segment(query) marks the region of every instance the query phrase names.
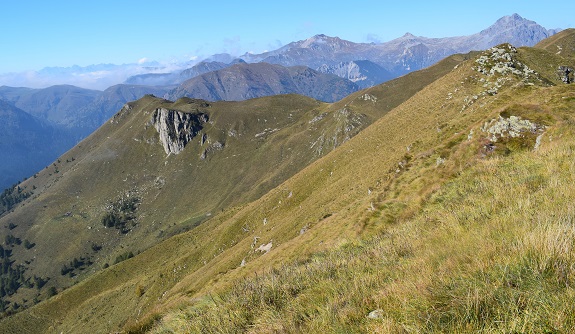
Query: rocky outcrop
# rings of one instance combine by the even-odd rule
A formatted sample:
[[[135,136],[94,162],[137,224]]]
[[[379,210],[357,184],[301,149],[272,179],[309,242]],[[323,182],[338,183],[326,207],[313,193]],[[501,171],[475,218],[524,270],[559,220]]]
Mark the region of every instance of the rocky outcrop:
[[[486,76],[479,79],[485,89],[480,95],[493,95],[497,94],[499,89],[514,76],[525,84],[542,84],[544,83],[539,74],[517,59],[517,49],[508,43],[504,43],[495,47],[493,47],[485,51],[475,60],[475,65],[471,68]],[[476,100],[478,96],[474,96],[473,99]]]
[[[558,70],[557,72],[560,79],[563,83],[569,84],[573,82],[573,77],[574,69],[566,66],[559,66]]]
[[[502,138],[509,137],[514,138],[522,136],[526,133],[537,133],[544,130],[545,126],[534,123],[527,119],[523,119],[518,116],[510,116],[506,118],[500,116],[499,119],[495,119],[485,123],[482,129],[484,132],[488,133],[488,139],[495,143]]]
[[[225,144],[218,141],[215,142],[207,147],[200,156],[201,161],[202,160],[205,160],[209,154],[213,152],[222,150],[224,148]]]
[[[154,111],[151,122],[159,133],[160,142],[164,148],[166,154],[178,154],[183,150],[187,143],[191,141],[201,130],[203,126],[208,120],[208,115],[204,113],[185,113],[180,111],[163,108],[159,108]]]
[[[536,123],[518,116],[512,116],[506,117],[501,116],[483,124],[482,131],[487,134],[488,143],[484,147],[487,152],[493,152],[497,150],[506,154],[513,150],[524,148],[537,150],[541,143],[541,139],[546,129],[545,125]]]

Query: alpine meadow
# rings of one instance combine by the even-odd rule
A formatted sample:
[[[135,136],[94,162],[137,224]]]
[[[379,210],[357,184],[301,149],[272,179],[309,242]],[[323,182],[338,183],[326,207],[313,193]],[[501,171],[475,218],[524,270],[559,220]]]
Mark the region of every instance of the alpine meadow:
[[[410,50],[437,57],[407,68],[389,67],[368,58],[343,61],[312,69],[291,63],[296,55],[312,57],[319,47],[303,52],[293,47],[258,55],[264,63],[240,61],[225,67],[212,63],[216,70],[164,86],[128,86],[142,97],[117,107],[122,98],[114,98],[115,113],[93,132],[34,175],[4,190],[0,204],[0,281],[1,333],[364,333],[575,333],[575,84],[575,28],[557,32],[539,31],[544,38],[533,46],[516,46],[512,41],[478,49],[438,52],[448,40],[415,41],[415,36],[404,36],[398,43],[414,42]],[[26,104],[14,96],[32,91],[3,89],[7,115],[20,122]],[[362,64],[388,80],[357,82]],[[58,130],[41,122],[23,121],[49,131],[46,138],[56,139]],[[174,75],[131,77],[133,81],[174,79]],[[494,32],[487,30],[457,43],[470,43]],[[94,106],[99,93],[81,90]],[[367,44],[360,46],[366,55],[377,53]],[[514,15],[502,23],[525,22]],[[327,36],[314,36],[323,48]],[[96,107],[86,107],[79,115],[83,117]],[[357,71],[337,74],[343,67]],[[434,46],[422,51],[424,41]]]

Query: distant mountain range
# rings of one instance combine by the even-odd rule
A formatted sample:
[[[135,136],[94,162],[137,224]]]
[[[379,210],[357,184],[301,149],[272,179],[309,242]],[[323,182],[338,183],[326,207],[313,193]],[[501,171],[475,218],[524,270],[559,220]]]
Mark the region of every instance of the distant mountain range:
[[[517,14],[503,17],[486,29],[473,35],[441,38],[430,38],[417,36],[407,33],[401,37],[385,43],[357,43],[321,34],[299,41],[290,43],[276,50],[258,54],[247,53],[235,59],[230,55],[216,55],[211,58],[221,60],[203,62],[187,70],[161,74],[153,73],[140,75],[128,78],[125,83],[153,85],[159,84],[166,85],[180,84],[193,77],[230,66],[242,61],[249,63],[258,63],[262,62],[286,66],[306,66],[323,73],[331,73],[350,80],[363,89],[405,74],[431,65],[451,54],[468,52],[474,50],[482,50],[506,42],[518,47],[523,46],[532,46],[544,39],[560,31],[560,29],[547,29],[533,21],[524,18]]]
[[[430,38],[415,36],[409,33],[401,37],[388,42],[380,43],[356,43],[324,35],[317,35],[305,40],[290,43],[276,50],[259,54],[245,54],[239,57],[247,62],[265,62],[287,66],[304,65],[315,69],[336,66],[361,60],[368,60],[380,66],[395,77],[429,66],[451,54],[468,52],[474,50],[482,50],[506,42],[518,47],[523,46],[532,46],[555,33],[559,30],[549,30],[532,21],[523,18],[517,14],[501,18],[488,28],[478,33],[467,36],[439,38]],[[381,83],[367,76],[364,80],[370,80]],[[341,73],[341,77],[347,77],[347,73]]]
[[[287,66],[307,66],[315,70],[337,67],[342,68],[348,66],[352,62],[359,66],[358,61],[367,60],[380,66],[394,77],[428,66],[451,54],[467,52],[473,50],[481,50],[507,41],[516,46],[532,46],[541,40],[557,33],[561,29],[546,29],[535,22],[524,18],[517,14],[503,17],[481,32],[467,36],[439,38],[429,38],[417,36],[407,33],[401,37],[384,43],[357,43],[323,35],[317,35],[304,40],[290,43],[278,49],[258,54],[247,53],[239,57],[226,54],[217,54],[209,57],[194,66],[193,60],[179,63],[163,64],[156,62],[148,62],[140,64],[101,64],[82,67],[78,66],[66,67],[48,67],[36,72],[0,74],[0,83],[11,86],[44,87],[65,83],[83,87],[101,90],[113,85],[122,83],[144,85],[177,85],[195,76],[235,64],[238,58],[248,63],[265,62]],[[337,71],[342,77],[351,79],[362,88],[389,78],[389,74],[374,73],[373,69],[364,69],[371,75],[361,75],[366,79],[360,79],[352,73],[350,77],[341,71]],[[325,73],[335,73],[332,68]],[[373,64],[366,63],[369,67],[373,68]]]
[[[189,98],[172,101],[149,95],[127,104],[95,132],[32,177],[5,191],[0,199],[0,264],[0,333],[105,333],[382,332],[484,332],[575,332],[572,283],[575,273],[573,167],[575,87],[558,77],[557,68],[575,68],[575,29],[568,29],[533,47],[516,48],[509,44],[447,57],[429,67],[351,94],[332,104],[299,95],[277,95],[246,100],[213,102]],[[322,78],[310,68],[283,68],[281,64],[239,64],[205,74],[223,81],[213,92],[227,95],[225,79],[269,83],[301,77]],[[4,101],[8,123],[36,124],[24,112]],[[135,91],[118,88],[108,93],[129,98]],[[16,133],[25,142],[34,132]],[[259,66],[269,78],[257,78]],[[73,96],[92,96],[82,90]],[[17,91],[7,91],[13,100]]]
[[[242,63],[200,75],[184,82],[166,95],[166,99],[175,100],[182,97],[200,98],[211,101],[225,100],[230,101],[238,101],[265,96],[294,93],[311,97],[324,102],[334,102],[358,90],[358,86],[350,81],[332,74],[327,74],[316,71],[304,66],[298,66],[286,67],[262,62],[252,64]]]
[[[223,100],[241,100],[270,95],[294,93],[329,102],[336,101],[359,89],[373,86],[413,71],[427,67],[452,54],[484,49],[503,42],[509,42],[516,46],[531,46],[556,32],[515,14],[500,19],[487,29],[469,36],[438,38],[419,37],[409,34],[385,43],[357,43],[323,35],[317,35],[304,40],[290,43],[276,50],[259,54],[245,54],[238,58],[225,54],[214,55],[192,66],[189,62],[167,66],[155,62],[122,65],[104,64],[85,67],[74,66],[69,68],[50,67],[25,76],[43,84],[82,78],[86,81],[71,81],[88,87],[107,88],[103,91],[81,88],[69,85],[58,85],[40,89],[0,86],[0,99],[6,102],[1,106],[6,112],[15,108],[32,116],[45,127],[59,128],[63,136],[50,136],[43,141],[47,147],[60,147],[51,154],[35,155],[33,159],[23,160],[32,171],[41,168],[57,157],[60,153],[91,133],[121,108],[126,102],[136,100],[147,94],[173,99],[183,97],[200,98],[212,101]],[[12,82],[22,86],[27,83],[23,76],[9,74],[0,76],[0,82]],[[7,126],[16,127],[6,133],[19,133],[18,126],[22,126],[23,122],[12,122]],[[13,176],[0,184],[1,189],[22,177]],[[29,156],[27,152],[11,151],[15,161],[20,161],[18,154]],[[14,145],[20,138],[6,139],[3,145]],[[52,144],[51,140],[59,140],[68,144]],[[18,174],[27,169],[12,167],[18,169]]]

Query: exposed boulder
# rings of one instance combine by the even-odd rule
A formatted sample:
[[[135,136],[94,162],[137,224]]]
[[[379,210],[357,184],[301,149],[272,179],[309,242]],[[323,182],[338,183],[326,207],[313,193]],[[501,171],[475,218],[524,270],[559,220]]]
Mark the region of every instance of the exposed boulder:
[[[165,150],[166,154],[178,154],[183,150],[187,143],[191,141],[202,129],[204,124],[208,121],[208,115],[204,113],[185,113],[180,111],[163,108],[159,108],[155,110],[151,121],[159,134],[160,141]]]
[[[372,311],[367,315],[367,318],[372,319],[381,319],[385,317],[385,312],[381,309],[377,309]]]

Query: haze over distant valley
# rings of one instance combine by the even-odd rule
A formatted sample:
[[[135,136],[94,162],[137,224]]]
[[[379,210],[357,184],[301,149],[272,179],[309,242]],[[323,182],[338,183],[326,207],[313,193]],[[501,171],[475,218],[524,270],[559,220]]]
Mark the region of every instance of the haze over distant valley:
[[[449,55],[484,49],[507,41],[517,46],[530,46],[556,33],[560,29],[548,29],[516,13],[497,20],[491,25],[469,36],[433,38],[415,36],[409,33],[388,42],[358,43],[322,34],[315,35],[260,54],[246,53],[236,56],[229,54],[215,54],[205,58],[167,64],[143,59],[139,63],[119,65],[107,64],[65,67],[51,67],[35,72],[0,75],[0,99],[45,123],[40,133],[46,131],[60,134],[48,136],[44,145],[0,151],[11,164],[5,166],[0,188],[6,187],[51,163],[55,158],[96,129],[128,102],[151,94],[173,100],[183,97],[198,98],[210,101],[227,100],[235,101],[278,94],[300,94],[326,102],[334,102],[360,89],[370,87],[431,65]],[[15,147],[18,139],[11,136],[2,143],[7,147]],[[19,123],[11,123],[11,133],[18,133]]]

